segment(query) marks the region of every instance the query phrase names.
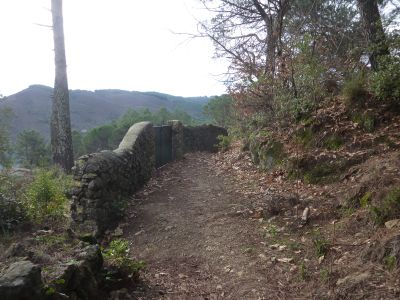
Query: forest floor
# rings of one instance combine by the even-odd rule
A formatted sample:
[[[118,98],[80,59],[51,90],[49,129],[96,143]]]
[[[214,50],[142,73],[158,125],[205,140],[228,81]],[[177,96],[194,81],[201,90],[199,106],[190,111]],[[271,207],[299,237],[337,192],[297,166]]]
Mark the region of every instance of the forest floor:
[[[368,225],[365,209],[338,213],[331,195],[338,191],[338,185],[323,186],[299,185],[283,180],[281,174],[266,174],[251,163],[249,155],[240,151],[240,146],[236,145],[228,152],[216,154],[197,153],[188,155],[182,160],[167,165],[150,182],[147,187],[135,195],[126,220],[122,225],[125,238],[131,242],[131,257],[145,261],[146,267],[140,274],[140,282],[128,290],[124,290],[114,299],[398,299],[400,295],[400,278],[396,264],[384,265],[370,261],[367,250],[381,245],[376,245],[375,240],[392,242],[391,238],[398,233],[398,228],[374,228]],[[395,166],[399,159],[398,151],[380,158],[378,165]],[[306,223],[300,220],[305,207],[309,207],[310,215]]]

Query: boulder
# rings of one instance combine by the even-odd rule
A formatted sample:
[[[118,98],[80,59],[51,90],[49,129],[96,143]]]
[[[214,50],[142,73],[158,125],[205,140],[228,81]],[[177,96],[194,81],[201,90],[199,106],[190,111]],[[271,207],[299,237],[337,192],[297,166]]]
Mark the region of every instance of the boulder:
[[[33,256],[33,252],[26,249],[26,246],[21,243],[14,243],[6,250],[5,255],[6,258],[17,257],[25,257],[32,258]]]
[[[89,245],[83,249],[77,254],[79,260],[66,265],[62,275],[55,281],[63,282],[57,286],[57,290],[72,297],[78,297],[78,299],[95,299],[101,296],[103,292],[99,289],[100,274],[103,264],[103,258],[100,249],[97,245]]]
[[[10,265],[9,267],[0,278],[0,300],[25,300],[36,299],[38,300],[43,299],[42,289],[41,268],[29,261],[17,261]]]

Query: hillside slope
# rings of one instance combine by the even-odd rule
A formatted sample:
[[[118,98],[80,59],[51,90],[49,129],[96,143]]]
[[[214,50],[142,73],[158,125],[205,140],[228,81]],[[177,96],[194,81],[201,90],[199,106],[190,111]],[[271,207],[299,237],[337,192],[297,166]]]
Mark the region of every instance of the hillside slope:
[[[108,123],[116,119],[130,108],[136,110],[147,108],[154,112],[164,106],[169,110],[182,109],[193,117],[199,119],[203,118],[202,111],[202,106],[208,101],[208,97],[196,97],[188,98],[173,96],[165,94],[153,92],[143,92],[116,90],[98,90],[94,91],[76,90],[70,91],[70,104],[72,128],[78,130],[89,129],[102,124]],[[37,85],[33,85],[28,88],[6,98],[0,105],[0,107],[8,106],[13,110],[14,116],[11,127],[12,136],[14,137],[20,132],[25,129],[34,129],[38,131],[46,138],[49,136],[49,124],[51,108],[51,102],[52,88],[45,86]]]

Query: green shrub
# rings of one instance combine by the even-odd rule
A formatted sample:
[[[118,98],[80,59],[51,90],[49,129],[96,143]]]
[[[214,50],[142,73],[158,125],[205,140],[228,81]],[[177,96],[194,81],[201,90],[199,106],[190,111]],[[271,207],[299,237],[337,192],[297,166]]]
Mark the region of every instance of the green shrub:
[[[331,150],[336,150],[340,149],[343,144],[343,142],[342,138],[337,135],[334,134],[327,137],[324,141],[324,145],[326,149]]]
[[[339,212],[341,217],[344,218],[351,216],[355,211],[355,208],[353,207],[344,206],[340,208]]]
[[[400,57],[396,56],[386,56],[381,59],[380,63],[380,67],[378,71],[373,74],[372,79],[372,89],[376,97],[382,101],[399,106],[400,106]]]
[[[371,132],[374,131],[375,127],[375,118],[372,116],[368,114],[364,113],[365,114],[359,114],[357,113],[352,116],[352,121],[360,126],[361,126],[362,129],[367,132]]]
[[[278,230],[277,226],[276,226],[272,224],[270,225],[269,226],[265,228],[265,231],[266,237],[270,237],[274,238],[277,237],[278,233],[279,233]]]
[[[347,79],[344,84],[342,92],[350,104],[362,104],[367,100],[368,92],[366,88],[366,81],[365,77],[362,73],[358,73]]]
[[[360,206],[363,208],[365,208],[369,206],[371,201],[372,194],[371,192],[367,192],[363,195],[364,196],[360,198],[359,203],[360,201]]]
[[[318,257],[325,256],[329,250],[330,246],[328,241],[322,235],[319,231],[315,231],[313,235],[313,239],[312,239],[315,251]]]
[[[320,270],[320,279],[324,282],[326,283],[329,282],[330,276],[331,276],[331,272],[326,268],[324,268]]]
[[[397,187],[389,192],[382,201],[381,205],[377,206],[371,206],[369,210],[371,216],[375,224],[380,225],[392,218],[400,217],[400,187]]]
[[[310,275],[304,262],[302,262],[299,267],[299,278],[303,281],[305,281],[309,279]]]
[[[228,150],[231,145],[232,141],[232,136],[219,135],[217,138],[219,142],[218,143],[218,148],[222,151],[224,152]]]
[[[108,264],[119,269],[121,271],[126,274],[132,275],[136,275],[140,270],[144,268],[145,264],[143,261],[137,261],[129,257],[129,242],[124,239],[117,239],[112,241],[111,242],[107,249],[103,250],[103,256]]]
[[[389,271],[393,271],[396,267],[397,265],[397,261],[396,256],[389,255],[385,257],[384,258],[384,263],[387,268]]]
[[[310,127],[306,127],[296,133],[296,140],[297,142],[305,147],[309,146],[312,142],[314,138],[314,134],[311,128]]]
[[[34,180],[28,185],[25,191],[25,196],[23,200],[23,205],[27,215],[32,222],[39,224],[48,221],[54,221],[64,217],[67,212],[68,199],[66,194],[72,186],[72,180],[68,177],[58,170],[47,170],[41,169],[36,172]]]
[[[12,229],[18,225],[25,220],[25,216],[23,207],[20,201],[21,188],[21,184],[19,183],[13,178],[6,173],[1,173],[0,176],[0,229],[3,233]]]

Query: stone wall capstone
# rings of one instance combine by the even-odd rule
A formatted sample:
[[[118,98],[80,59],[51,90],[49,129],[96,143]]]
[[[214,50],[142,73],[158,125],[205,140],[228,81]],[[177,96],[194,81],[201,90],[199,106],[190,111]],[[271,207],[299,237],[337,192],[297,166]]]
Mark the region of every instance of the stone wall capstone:
[[[76,185],[72,192],[71,216],[73,220],[72,227],[77,230],[83,233],[93,233],[97,236],[101,236],[106,230],[115,227],[122,216],[122,208],[126,202],[127,198],[144,185],[150,178],[154,169],[154,146],[154,136],[153,125],[149,122],[142,122],[133,125],[128,131],[117,149],[113,151],[104,151],[82,156],[76,161],[73,171],[74,178]]]

